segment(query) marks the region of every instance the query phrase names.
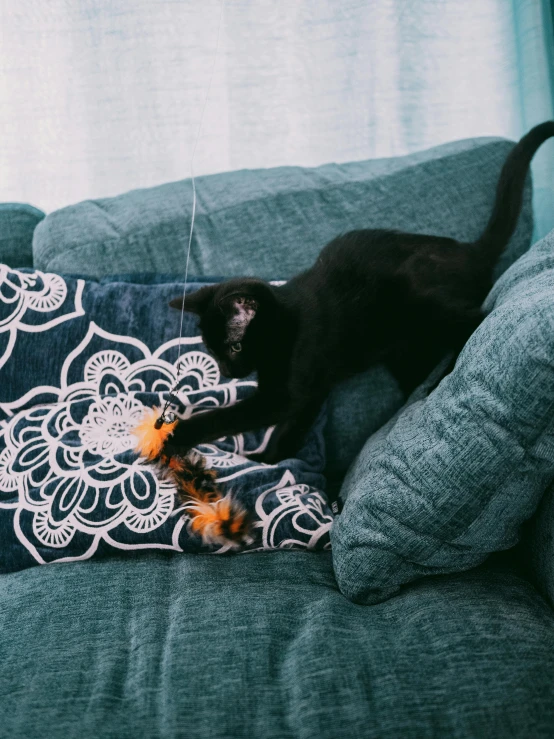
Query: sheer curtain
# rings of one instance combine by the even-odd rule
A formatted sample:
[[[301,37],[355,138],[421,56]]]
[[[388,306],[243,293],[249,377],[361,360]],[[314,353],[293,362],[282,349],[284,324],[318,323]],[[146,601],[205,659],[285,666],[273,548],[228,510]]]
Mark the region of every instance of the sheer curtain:
[[[194,163],[195,174],[288,164],[308,165],[398,155],[451,140],[486,134],[517,138],[533,124],[553,116],[552,51],[552,19],[548,0],[259,0],[226,0],[212,85]],[[212,69],[222,0],[0,0],[0,201],[26,201],[48,210],[85,198],[106,196],[189,176],[191,154]],[[536,158],[537,235],[554,226],[554,145],[548,144]]]

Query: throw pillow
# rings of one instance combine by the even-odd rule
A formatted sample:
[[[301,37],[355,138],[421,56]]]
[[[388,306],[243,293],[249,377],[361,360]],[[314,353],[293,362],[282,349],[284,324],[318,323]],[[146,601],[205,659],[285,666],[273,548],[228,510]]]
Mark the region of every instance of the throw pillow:
[[[36,564],[82,559],[116,550],[162,549],[178,551],[222,551],[221,547],[208,547],[189,529],[187,516],[175,511],[176,501],[172,485],[157,478],[151,466],[136,457],[131,431],[147,406],[161,405],[179,376],[178,396],[182,404],[195,410],[234,403],[254,391],[255,377],[231,381],[220,376],[218,366],[202,345],[195,316],[185,313],[182,354],[178,357],[179,312],[168,309],[168,301],[183,291],[177,284],[100,283],[34,271],[17,271],[0,264],[0,572],[17,570]],[[291,547],[322,548],[328,546],[332,515],[324,495],[323,413],[298,457],[271,467],[247,460],[245,452],[263,449],[272,430],[249,433],[198,447],[210,467],[215,468],[224,493],[230,490],[255,516],[253,550]]]
[[[426,575],[464,570],[480,564],[492,552],[509,548],[517,542],[521,524],[531,516],[554,475],[554,232],[537,244],[499,279],[484,306],[490,313],[466,345],[453,370],[427,398],[416,395],[405,410],[367,442],[351,468],[343,486],[345,506],[331,533],[336,578],[343,593],[358,603],[374,603],[391,596],[403,584]]]

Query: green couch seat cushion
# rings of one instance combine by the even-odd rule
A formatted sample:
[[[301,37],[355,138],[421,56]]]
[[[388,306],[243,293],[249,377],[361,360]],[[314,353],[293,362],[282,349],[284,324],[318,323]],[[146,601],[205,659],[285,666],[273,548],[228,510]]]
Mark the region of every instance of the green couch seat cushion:
[[[95,739],[186,737],[190,739],[380,737],[550,737],[554,718],[551,687],[554,682],[554,615],[532,586],[511,572],[482,568],[454,578],[443,576],[411,585],[391,601],[370,607],[351,604],[337,591],[328,554],[284,552],[227,557],[151,555],[48,567],[0,577],[0,736],[18,739],[33,737]]]

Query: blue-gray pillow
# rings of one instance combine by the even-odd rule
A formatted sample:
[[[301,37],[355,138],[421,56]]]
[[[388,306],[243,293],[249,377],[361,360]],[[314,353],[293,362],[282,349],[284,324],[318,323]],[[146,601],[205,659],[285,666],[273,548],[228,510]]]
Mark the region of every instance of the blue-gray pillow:
[[[233,403],[254,391],[255,378],[226,381],[201,343],[195,316],[186,313],[183,330],[183,351],[178,361],[179,313],[168,309],[168,299],[181,294],[182,286],[175,284],[100,283],[30,271],[16,271],[0,264],[0,573],[38,564],[88,558],[115,550],[164,549],[178,551],[221,551],[221,547],[204,545],[189,528],[187,515],[175,515],[176,500],[172,486],[155,475],[153,469],[133,452],[135,440],[131,433],[146,407],[161,405],[179,375],[179,401],[195,410]],[[297,458],[272,466],[251,462],[242,453],[261,450],[269,437],[270,429],[241,435],[198,447],[210,467],[215,468],[224,493],[230,491],[252,512],[256,526],[250,550],[289,547],[322,548],[328,546],[332,515],[324,495],[323,412]]]
[[[383,430],[369,440],[349,471],[343,487],[346,505],[331,534],[336,577],[343,593],[358,603],[374,603],[394,594],[402,584],[423,576],[468,569],[482,562],[490,553],[516,544],[522,523],[532,515],[544,491],[554,478],[554,232],[511,267],[496,284],[484,306],[490,314],[467,343],[453,370],[427,398],[418,397]]]

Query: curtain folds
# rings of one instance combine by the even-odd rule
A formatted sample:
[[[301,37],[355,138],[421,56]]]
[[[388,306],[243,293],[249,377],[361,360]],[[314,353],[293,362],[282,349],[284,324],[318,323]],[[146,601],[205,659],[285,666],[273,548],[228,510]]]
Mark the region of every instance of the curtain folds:
[[[195,174],[251,167],[316,164],[398,155],[455,139],[493,135],[517,138],[535,123],[554,117],[554,40],[551,0],[377,0],[227,0],[223,12],[219,48],[194,163]],[[47,211],[81,199],[105,196],[189,176],[192,151],[213,64],[222,0],[127,0],[0,1],[0,200],[28,201]],[[534,164],[537,238],[554,226],[554,145],[551,141],[540,151]]]

